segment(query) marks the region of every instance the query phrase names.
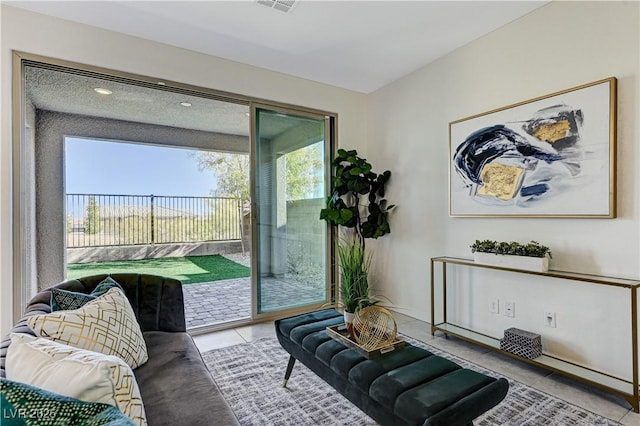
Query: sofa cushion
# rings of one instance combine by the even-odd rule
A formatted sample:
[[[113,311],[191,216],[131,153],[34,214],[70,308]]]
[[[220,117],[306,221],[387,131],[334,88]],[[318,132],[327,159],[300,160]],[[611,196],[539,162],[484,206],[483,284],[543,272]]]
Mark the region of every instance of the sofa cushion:
[[[190,425],[238,425],[237,420],[225,400],[210,374],[192,338],[186,333],[172,333],[151,331],[144,333],[149,357],[148,362],[134,371],[144,400],[149,425],[157,426]]]
[[[112,288],[117,288],[124,292],[122,288],[112,277],[108,276],[103,281],[99,283],[93,291],[89,294],[61,289],[55,288],[51,288],[51,308],[52,312],[63,310],[72,310],[80,308],[90,301],[108,292]]]
[[[63,310],[72,310],[80,308],[90,301],[95,299],[98,297],[92,295],[78,292],[74,292],[53,288],[51,291],[51,299],[50,303],[52,312]]]
[[[29,316],[51,313],[50,301],[52,288],[57,288],[90,294],[107,276],[112,276],[122,287],[130,303],[142,331],[155,331],[182,332],[186,331],[186,326],[184,312],[184,302],[181,282],[172,278],[146,274],[125,273],[101,274],[64,281],[38,293],[30,300],[21,319],[13,325],[12,332],[36,335],[26,322]],[[0,342],[0,377],[5,377],[5,356],[11,340],[7,334]]]
[[[28,424],[89,426],[134,426],[132,420],[126,416],[115,407],[111,405],[100,403],[87,402],[64,396],[29,385],[0,378],[0,404],[3,412],[2,424],[7,426],[16,425],[23,426]]]
[[[147,425],[142,399],[133,371],[124,361],[117,357],[76,348],[54,341],[22,334],[12,334],[12,344],[7,355],[6,373],[8,379],[32,385],[55,393],[85,401],[106,403],[117,407],[138,425],[143,426]]]
[[[69,311],[59,311],[44,315],[35,315],[28,318],[27,323],[39,337],[44,337],[76,347],[106,354],[120,356],[131,368],[136,368],[147,361],[147,350],[141,330],[129,303],[122,291],[116,288],[112,288],[105,294],[78,309]]]

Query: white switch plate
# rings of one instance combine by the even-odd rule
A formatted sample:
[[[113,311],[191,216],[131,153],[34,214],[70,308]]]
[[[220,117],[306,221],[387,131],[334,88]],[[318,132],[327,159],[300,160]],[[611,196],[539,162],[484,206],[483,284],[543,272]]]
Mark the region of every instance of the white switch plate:
[[[499,312],[499,299],[494,299],[489,301],[489,311],[494,314],[498,314]]]
[[[552,311],[545,311],[544,314],[544,325],[549,327],[556,328],[556,313]]]
[[[513,302],[505,302],[504,305],[504,315],[511,318],[515,317],[515,303]]]

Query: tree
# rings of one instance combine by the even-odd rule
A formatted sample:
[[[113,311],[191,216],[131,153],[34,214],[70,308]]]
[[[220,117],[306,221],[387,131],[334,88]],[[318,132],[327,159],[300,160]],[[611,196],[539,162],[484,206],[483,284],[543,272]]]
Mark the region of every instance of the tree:
[[[359,157],[356,150],[339,149],[336,158],[331,162],[335,169],[332,181],[333,193],[326,201],[326,207],[320,211],[320,219],[332,224],[352,229],[352,238],[348,238],[339,243],[337,251],[342,274],[341,285],[342,302],[347,312],[354,313],[355,309],[364,307],[377,303],[376,299],[371,297],[368,282],[368,274],[371,258],[365,254],[365,238],[377,239],[391,232],[388,216],[394,205],[387,206],[385,195],[385,187],[392,173],[387,170],[380,174],[372,171],[372,166],[366,159]],[[349,330],[348,318],[344,318]]]
[[[200,151],[194,156],[198,164],[199,170],[212,170],[216,176],[217,186],[211,193],[215,196],[233,197],[249,200],[249,178],[250,164],[248,155],[217,152],[204,152]],[[316,187],[323,182],[324,176],[318,173],[322,171],[322,142],[317,143],[285,154],[286,166],[287,200],[293,200],[316,197],[314,192]],[[319,193],[317,197],[323,196]]]
[[[315,191],[323,181],[325,176],[318,172],[322,172],[323,157],[322,142],[319,142],[286,154],[285,156],[286,164],[287,200],[295,200],[324,197],[324,193],[315,194]]]
[[[94,196],[90,196],[87,208],[85,223],[85,233],[92,234],[100,233],[101,223],[99,209]]]
[[[217,187],[210,193],[215,196],[232,197],[249,200],[249,156],[246,154],[235,154],[219,152],[206,152],[200,151],[194,156],[198,164],[199,170],[212,170],[216,177]]]
[[[320,218],[332,224],[353,228],[364,252],[366,238],[376,239],[391,232],[388,220],[388,214],[396,205],[388,205],[385,196],[385,186],[391,176],[391,172],[387,170],[380,174],[372,172],[372,166],[366,159],[359,157],[356,150],[347,151],[339,148],[337,157],[333,160],[332,164],[335,168],[335,174],[332,180],[333,188],[333,194],[327,199],[326,208],[321,210]],[[366,199],[368,202],[361,204],[361,198]]]
[[[71,214],[67,214],[66,219],[66,232],[69,233],[73,232],[73,215]]]

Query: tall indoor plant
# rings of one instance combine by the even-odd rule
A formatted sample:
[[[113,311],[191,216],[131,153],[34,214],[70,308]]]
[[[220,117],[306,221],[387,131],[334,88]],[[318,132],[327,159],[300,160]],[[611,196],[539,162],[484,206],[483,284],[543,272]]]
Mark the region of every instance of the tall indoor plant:
[[[365,159],[359,156],[356,150],[339,149],[336,158],[331,162],[335,170],[332,180],[332,194],[327,200],[325,208],[320,211],[320,219],[349,229],[351,234],[340,241],[337,251],[341,270],[341,300],[346,313],[345,322],[349,322],[349,314],[353,314],[359,308],[375,303],[370,294],[368,282],[368,272],[371,258],[366,253],[366,238],[379,238],[391,232],[388,215],[395,205],[388,205],[385,196],[385,186],[392,173],[387,170],[380,174],[373,172],[371,164]]]

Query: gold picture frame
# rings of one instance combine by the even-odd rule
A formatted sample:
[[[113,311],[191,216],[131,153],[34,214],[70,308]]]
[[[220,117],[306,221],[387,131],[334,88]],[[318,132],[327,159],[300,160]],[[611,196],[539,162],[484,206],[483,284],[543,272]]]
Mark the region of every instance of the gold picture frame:
[[[449,216],[456,217],[616,218],[616,164],[617,78],[611,77],[454,121],[449,123]]]

